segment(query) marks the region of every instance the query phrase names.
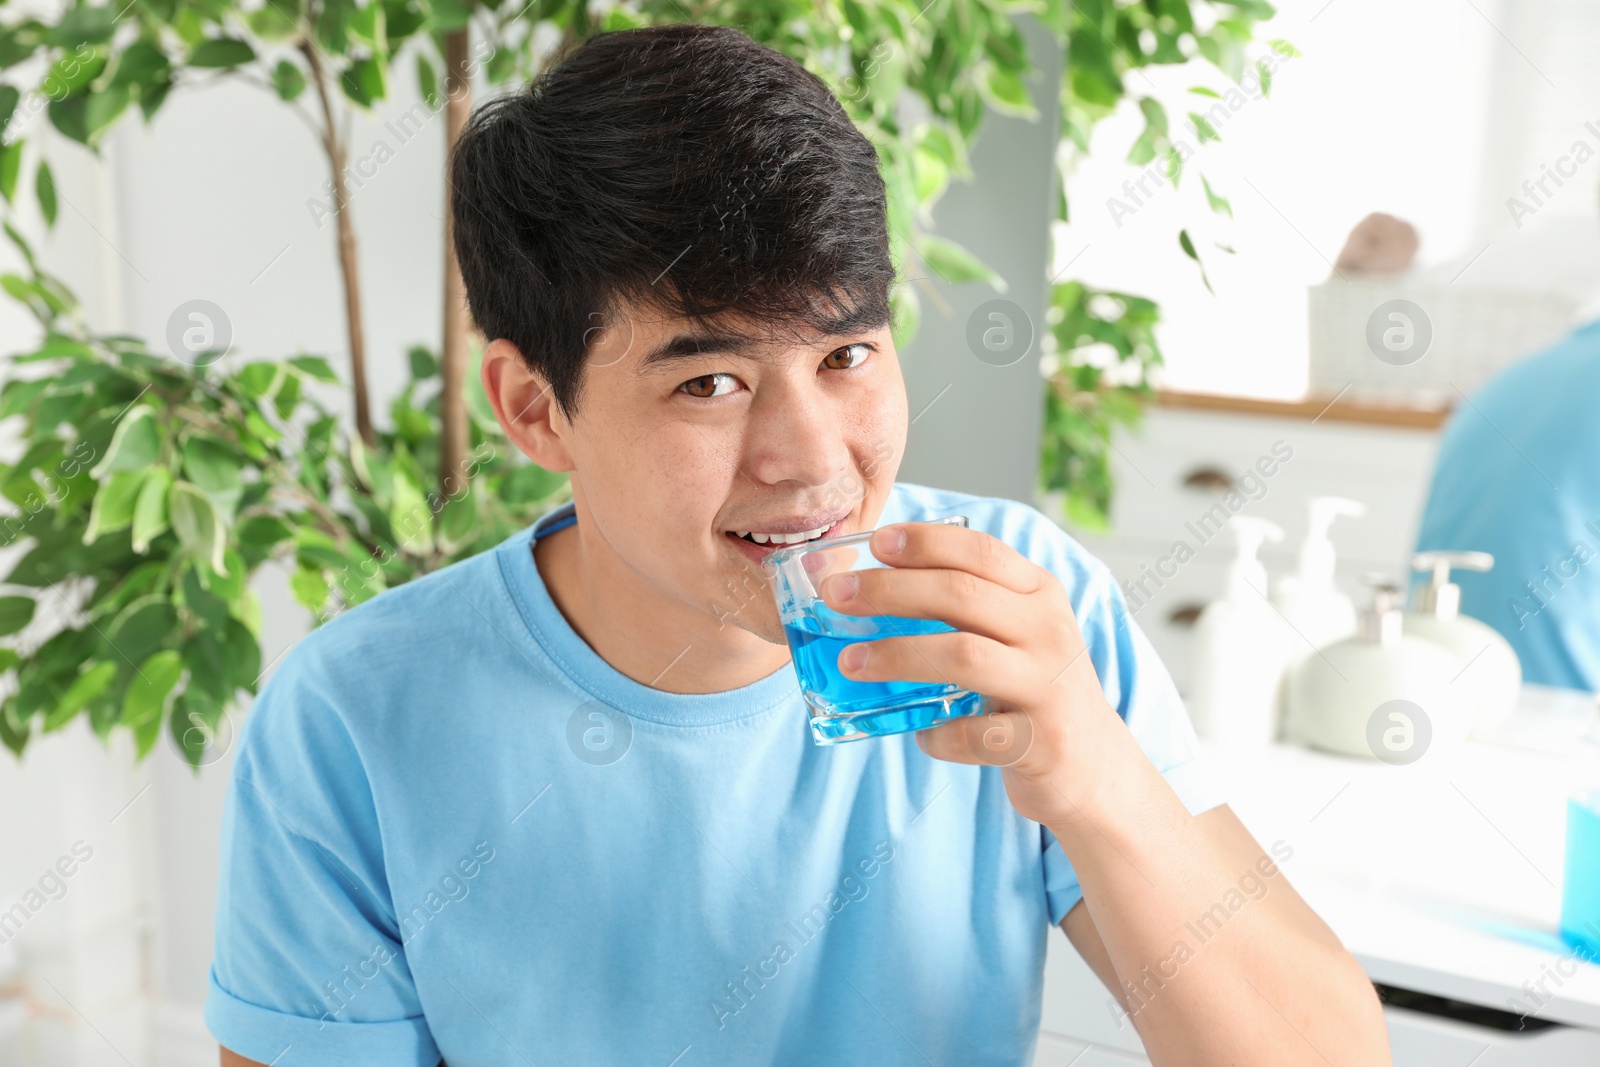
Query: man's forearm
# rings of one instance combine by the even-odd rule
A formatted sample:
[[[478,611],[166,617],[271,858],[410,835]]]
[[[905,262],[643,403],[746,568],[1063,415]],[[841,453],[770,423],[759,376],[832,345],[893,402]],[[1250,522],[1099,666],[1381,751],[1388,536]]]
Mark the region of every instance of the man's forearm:
[[[1371,985],[1354,960],[1242,829],[1234,840],[1212,833],[1188,811],[1119,721],[1095,726],[1082,740],[1098,749],[1100,772],[1093,790],[1080,791],[1069,816],[1050,826],[1072,863],[1082,886],[1087,907],[1122,988],[1124,1005],[1156,1066],[1316,1064],[1320,1067],[1369,1067],[1390,1062],[1382,1013]]]

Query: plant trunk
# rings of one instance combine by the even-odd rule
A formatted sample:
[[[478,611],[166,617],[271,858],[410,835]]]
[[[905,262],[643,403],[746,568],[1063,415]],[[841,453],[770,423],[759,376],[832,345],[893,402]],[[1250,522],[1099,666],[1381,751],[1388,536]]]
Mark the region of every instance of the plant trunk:
[[[348,201],[348,191],[345,176],[346,148],[336,129],[329,91],[317,47],[308,39],[303,39],[300,48],[307,61],[320,101],[324,125],[324,146],[330,166],[335,205],[337,242],[345,299],[355,423],[358,435],[370,447],[376,445],[370,416],[366,375],[360,285],[356,238]]]
[[[469,329],[464,285],[454,248],[448,169],[445,182],[444,241],[443,329],[440,364],[442,380],[440,404],[441,427],[438,477],[441,494],[447,498],[464,491],[467,485],[466,460],[469,446],[468,415],[464,391]],[[444,36],[445,66],[446,166],[472,109],[468,29],[462,28]]]

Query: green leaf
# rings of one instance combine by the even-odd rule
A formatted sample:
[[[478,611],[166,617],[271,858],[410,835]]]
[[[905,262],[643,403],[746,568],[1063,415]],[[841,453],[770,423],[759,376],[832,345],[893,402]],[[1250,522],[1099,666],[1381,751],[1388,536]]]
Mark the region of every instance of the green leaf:
[[[96,79],[105,68],[107,61],[106,49],[98,46],[92,49],[87,59],[77,48],[64,52],[51,66],[40,85],[40,91],[53,101],[61,101],[76,94]]]
[[[120,56],[110,86],[125,86],[144,85],[156,83],[168,77],[171,69],[170,61],[157,43],[149,40],[139,40],[130,45]]]
[[[215,739],[218,727],[225,714],[224,705],[207,694],[191,688],[178,697],[168,720],[172,738],[192,768],[198,770],[209,747]]]
[[[1224,214],[1231,218],[1232,214],[1230,201],[1214,193],[1203,173],[1201,179],[1203,187],[1210,209],[1217,214]]]
[[[295,38],[299,31],[297,15],[277,0],[269,0],[259,8],[249,13],[245,18],[255,36],[266,41],[287,41]]]
[[[411,375],[413,379],[424,380],[436,377],[439,373],[439,362],[430,350],[422,346],[414,346],[408,352],[408,358]]]
[[[892,333],[897,346],[902,348],[908,345],[915,336],[920,323],[920,302],[913,286],[908,284],[898,287],[893,302],[894,327]]]
[[[107,631],[107,641],[119,657],[135,663],[159,648],[178,625],[178,614],[170,600],[159,594],[149,594],[135,599],[118,612]]]
[[[433,513],[422,492],[407,476],[399,475],[394,480],[394,494],[389,513],[392,528],[400,548],[413,554],[426,555],[434,550],[433,528]]]
[[[53,226],[56,220],[58,207],[56,188],[52,171],[47,161],[41,160],[36,173],[35,189],[41,212],[48,226]]]
[[[172,474],[164,467],[148,469],[135,504],[132,519],[131,545],[135,552],[142,553],[147,551],[150,543],[168,527],[168,491],[172,481]]]
[[[428,24],[430,15],[412,0],[383,0],[385,41],[381,49],[392,55],[404,41]]]
[[[122,722],[134,730],[137,746],[137,758],[143,759],[153,747],[163,719],[167,700],[182,674],[183,666],[179,652],[164,648],[145,659],[130,682],[123,702]]]
[[[238,526],[236,536],[241,544],[270,547],[290,538],[293,532],[287,524],[277,517],[268,515],[258,515],[247,519]]]
[[[517,51],[510,48],[498,48],[491,53],[485,68],[485,77],[491,85],[498,85],[507,80],[515,71],[517,60]],[[888,75],[881,75],[872,82],[875,97],[886,98],[889,91],[898,91],[897,86],[903,83],[903,77],[899,74],[903,64],[893,61],[886,65],[886,69],[895,73]]]
[[[1186,230],[1181,230],[1179,236],[1180,247],[1189,258],[1199,262],[1199,258],[1192,240]]]
[[[185,665],[190,673],[190,691],[197,687],[220,701],[226,701],[232,695],[227,680],[226,652],[223,643],[226,621],[226,616],[215,630],[206,629],[195,632],[183,646],[182,657]]]
[[[346,22],[346,32],[349,38],[375,51],[382,51],[386,45],[385,19],[383,6],[376,0],[368,0],[366,5],[357,9]]]
[[[299,401],[301,390],[301,376],[287,373],[277,383],[272,396],[274,409],[282,419],[288,420]]]
[[[84,708],[103,694],[117,674],[117,663],[102,661],[95,664],[76,678],[53,710],[47,713],[43,725],[43,732],[51,732],[67,724]]]
[[[247,575],[243,558],[239,551],[231,547],[226,547],[223,552],[223,559],[226,569],[225,573],[218,573],[207,565],[196,565],[199,575],[206,588],[223,601],[236,606],[245,595]]]
[[[517,465],[502,479],[499,495],[504,502],[513,506],[522,506],[536,503],[554,494],[567,481],[564,474],[550,471],[536,464],[530,462]]]
[[[209,497],[223,515],[231,517],[243,492],[242,470],[243,464],[237,449],[217,439],[197,434],[186,439],[182,448],[184,471],[190,481]]]
[[[37,604],[32,598],[24,596],[0,596],[0,636],[15,634],[25,628],[32,619]]]
[[[131,470],[149,467],[158,460],[161,450],[161,433],[150,407],[140,406],[125,414],[119,422],[103,459],[90,472],[91,476],[100,479],[110,472],[121,470]]]
[[[285,373],[279,363],[268,361],[256,361],[245,364],[239,371],[236,376],[240,391],[248,399],[259,399],[267,396],[273,390],[281,374]]]
[[[1179,244],[1185,254],[1199,266],[1201,276],[1207,290],[1214,295],[1214,291],[1190,236],[1186,229],[1179,232]]]
[[[256,59],[255,50],[246,42],[239,39],[223,37],[202,40],[189,55],[188,66],[202,68],[231,68]]]
[[[219,633],[227,622],[227,602],[207,588],[202,580],[202,572],[207,568],[197,563],[184,569],[184,579],[181,586],[184,605],[200,624],[203,630],[215,630]]]
[[[443,105],[439,92],[438,82],[436,73],[432,65],[425,56],[419,53],[417,57],[417,76],[421,98],[429,109],[435,111],[439,110]]]
[[[148,123],[172,89],[175,82],[169,77],[157,80],[142,87],[139,94],[141,112]]]
[[[1204,145],[1207,141],[1221,141],[1220,136],[1211,122],[1205,116],[1191,111],[1188,116],[1200,144]]]
[[[316,356],[299,356],[288,359],[287,363],[305,375],[314,379],[334,384],[339,384],[340,380],[329,364],[324,358]]]
[[[356,61],[340,75],[341,89],[348,98],[362,107],[370,107],[375,101],[386,98],[386,62],[380,57],[370,56]]]
[[[292,101],[307,87],[307,81],[297,65],[285,59],[278,62],[272,73],[272,84],[283,101]]]
[[[440,514],[439,523],[439,538],[449,546],[458,547],[469,543],[478,532],[477,499],[470,485],[467,491],[453,494],[447,500]]]
[[[954,283],[979,280],[989,282],[998,292],[1006,292],[1007,286],[1003,279],[966,249],[952,241],[931,233],[924,233],[919,240],[917,250],[929,267],[945,280]]]
[[[1167,115],[1163,106],[1159,101],[1151,97],[1141,97],[1137,103],[1145,119],[1147,126],[1165,136],[1169,132]]]
[[[303,527],[295,531],[294,538],[297,564],[314,568],[324,567],[341,568],[347,564],[347,559],[332,538],[319,530],[307,527]]]
[[[6,383],[0,391],[0,420],[25,413],[42,392],[51,386],[51,380],[47,377],[33,380],[14,379]]]
[[[184,546],[196,560],[206,563],[220,575],[227,575],[224,560],[225,540],[219,519],[210,501],[200,489],[186,481],[179,480],[173,483],[167,499],[173,528]]]
[[[18,140],[0,146],[0,194],[7,203],[14,203],[17,184],[20,173],[23,143]]]
[[[8,126],[20,100],[20,91],[13,85],[0,85],[0,131]]]
[[[995,66],[989,66],[980,82],[985,96],[991,105],[999,112],[1029,119],[1037,118],[1038,113],[1021,78],[1016,72]]]
[[[71,51],[84,44],[98,44],[111,40],[118,11],[112,6],[89,7],[85,4],[66,9],[57,23],[44,34],[44,42]]]
[[[230,689],[244,689],[252,693],[256,693],[256,685],[262,672],[259,642],[253,633],[236,618],[230,618],[224,636],[224,642]]]
[[[326,604],[329,594],[329,585],[319,570],[301,565],[290,577],[290,587],[297,601],[312,611],[318,611]]]
[[[82,539],[84,544],[91,544],[101,535],[128,527],[133,519],[135,504],[146,477],[146,470],[115,471],[109,479],[100,483],[91,506],[90,518]]]
[[[92,93],[88,98],[85,108],[85,130],[91,144],[107,129],[126,108],[132,99],[132,90],[126,86],[115,86],[108,89]]]

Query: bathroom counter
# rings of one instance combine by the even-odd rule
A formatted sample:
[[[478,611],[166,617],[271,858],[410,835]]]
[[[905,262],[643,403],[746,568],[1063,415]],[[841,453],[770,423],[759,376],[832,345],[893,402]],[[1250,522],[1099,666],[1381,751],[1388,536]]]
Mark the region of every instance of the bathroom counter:
[[[1324,754],[1285,744],[1250,750],[1203,743],[1231,791],[1230,804],[1265,848],[1293,849],[1281,868],[1377,982],[1600,1032],[1600,966],[1582,963],[1557,935],[1563,870],[1566,791],[1574,769],[1568,753],[1596,714],[1593,696],[1527,686],[1517,712],[1488,738],[1447,752],[1435,748],[1407,767]]]

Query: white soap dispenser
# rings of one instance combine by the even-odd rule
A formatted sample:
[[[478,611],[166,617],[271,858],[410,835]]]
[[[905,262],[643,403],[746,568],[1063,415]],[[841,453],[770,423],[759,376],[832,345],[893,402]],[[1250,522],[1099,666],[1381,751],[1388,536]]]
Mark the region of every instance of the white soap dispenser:
[[[1451,568],[1487,571],[1493,567],[1493,556],[1485,552],[1424,552],[1413,555],[1412,569],[1431,572],[1430,582],[1415,589],[1414,610],[1405,616],[1405,632],[1437,643],[1456,656],[1462,664],[1451,686],[1472,703],[1474,710],[1472,736],[1479,737],[1507,718],[1514,710],[1520,696],[1522,673],[1518,656],[1503,636],[1490,626],[1474,618],[1460,614],[1460,586],[1449,581]]]
[[[1309,523],[1307,535],[1300,548],[1297,571],[1280,579],[1274,587],[1273,602],[1288,623],[1302,638],[1296,660],[1318,648],[1354,634],[1357,628],[1357,614],[1352,600],[1335,585],[1335,550],[1328,531],[1336,517],[1361,517],[1367,511],[1364,503],[1343,497],[1319,496],[1309,499]]]
[[[1470,709],[1452,699],[1449,682],[1459,668],[1458,659],[1436,644],[1402,633],[1402,587],[1383,579],[1367,579],[1373,590],[1372,608],[1360,617],[1357,634],[1322,648],[1290,669],[1285,688],[1286,711],[1294,736],[1313,747],[1348,755],[1377,758],[1396,765],[1413,762],[1429,750],[1463,740],[1471,724]]]
[[[1188,704],[1198,734],[1229,744],[1266,744],[1275,740],[1278,732],[1277,693],[1288,651],[1287,635],[1281,619],[1268,600],[1268,576],[1257,555],[1264,541],[1281,542],[1284,532],[1270,521],[1250,516],[1233,516],[1228,524],[1236,540],[1236,556],[1228,571],[1223,597],[1208,604],[1197,619],[1195,680]]]

